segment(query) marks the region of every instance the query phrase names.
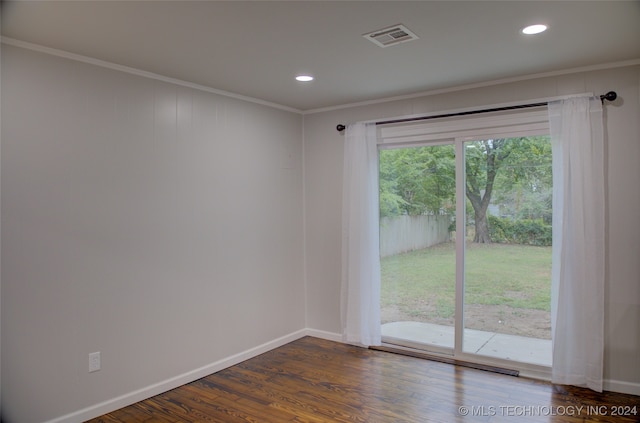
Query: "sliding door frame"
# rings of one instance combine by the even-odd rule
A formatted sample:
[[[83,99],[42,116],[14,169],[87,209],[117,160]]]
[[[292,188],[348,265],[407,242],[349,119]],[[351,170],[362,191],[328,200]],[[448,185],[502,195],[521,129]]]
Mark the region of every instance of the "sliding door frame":
[[[466,197],[465,142],[482,139],[503,138],[511,138],[549,134],[548,114],[545,107],[541,110],[511,112],[507,114],[494,114],[480,117],[448,119],[444,121],[432,122],[406,123],[378,129],[378,149],[410,148],[426,146],[449,145],[453,144],[455,149],[456,175],[456,256],[454,340],[454,348],[420,344],[402,343],[400,350],[412,351],[421,354],[430,354],[449,358],[458,361],[514,370],[525,376],[546,380],[551,380],[551,367],[463,352],[464,332],[465,253],[466,247]],[[385,347],[395,348],[398,344],[386,341],[384,336],[382,340]]]

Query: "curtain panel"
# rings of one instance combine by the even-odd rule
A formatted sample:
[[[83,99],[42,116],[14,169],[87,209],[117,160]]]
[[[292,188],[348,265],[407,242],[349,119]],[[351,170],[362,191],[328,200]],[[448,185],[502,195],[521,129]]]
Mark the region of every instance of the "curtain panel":
[[[552,369],[552,383],[587,387],[601,393],[603,380],[604,324],[604,268],[605,210],[604,181],[604,138],[601,99],[584,97],[552,102],[548,106],[552,145],[554,186],[553,209],[552,323],[553,364]]]
[[[379,218],[378,163],[378,157],[376,124],[370,123],[356,123],[346,127],[344,150],[342,230],[342,283],[341,302],[343,338],[345,342],[368,346],[381,345],[380,296]]]

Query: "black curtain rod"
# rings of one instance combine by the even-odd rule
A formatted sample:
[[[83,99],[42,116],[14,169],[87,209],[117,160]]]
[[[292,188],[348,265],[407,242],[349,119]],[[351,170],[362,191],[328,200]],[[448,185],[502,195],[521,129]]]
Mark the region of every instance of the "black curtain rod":
[[[537,107],[546,106],[549,102],[541,102],[537,103],[533,103],[511,106],[493,108],[461,112],[419,117],[390,120],[375,122],[376,125],[399,123],[416,121],[450,117],[493,112]],[[603,104],[605,100],[610,101],[614,101],[617,97],[617,92],[611,91],[599,96]],[[342,124],[338,124],[336,129],[340,132],[347,128]]]

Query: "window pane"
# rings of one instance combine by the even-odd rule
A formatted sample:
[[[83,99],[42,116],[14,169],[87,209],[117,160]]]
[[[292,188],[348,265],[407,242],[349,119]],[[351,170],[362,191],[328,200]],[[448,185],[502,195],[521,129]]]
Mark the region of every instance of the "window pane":
[[[455,292],[455,228],[455,157],[453,145],[406,148],[380,151],[380,240],[382,275],[381,313],[382,319],[382,331],[385,341],[411,346],[430,345],[452,349],[454,344]]]
[[[551,247],[552,186],[551,147],[549,137],[521,137],[517,138],[477,140],[465,143],[466,226],[464,292],[464,330],[463,351],[542,365],[551,365],[550,318]]]

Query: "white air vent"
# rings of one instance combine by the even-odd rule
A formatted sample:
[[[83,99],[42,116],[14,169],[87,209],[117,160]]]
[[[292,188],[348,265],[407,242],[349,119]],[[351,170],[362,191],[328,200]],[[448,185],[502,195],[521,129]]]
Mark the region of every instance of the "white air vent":
[[[420,38],[403,25],[399,24],[371,32],[363,35],[364,37],[381,47],[385,47],[413,40]]]

